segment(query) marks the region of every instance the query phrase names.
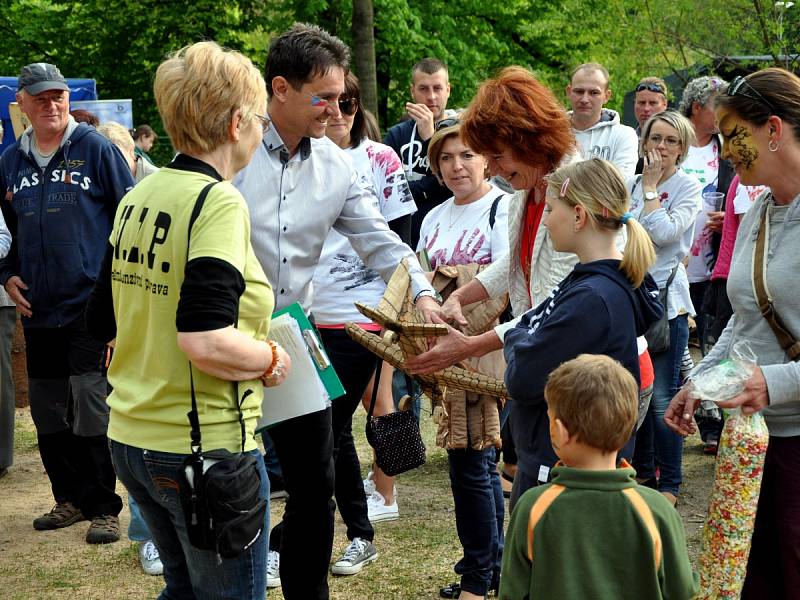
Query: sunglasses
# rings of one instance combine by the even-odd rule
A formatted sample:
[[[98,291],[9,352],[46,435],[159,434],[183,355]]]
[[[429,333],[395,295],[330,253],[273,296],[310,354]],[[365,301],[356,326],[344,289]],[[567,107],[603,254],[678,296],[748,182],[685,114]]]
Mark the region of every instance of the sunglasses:
[[[662,86],[656,83],[641,83],[635,88],[635,92],[649,91],[661,94],[666,96],[666,93]]]
[[[439,131],[445,128],[455,126],[460,124],[460,119],[456,118],[447,118],[438,122],[435,127],[435,131]]]
[[[354,115],[357,111],[358,107],[358,101],[354,98],[340,98],[337,103],[339,111],[343,114],[350,116]],[[311,100],[311,105],[315,107],[324,107],[326,108],[333,103],[314,94],[307,92],[302,92],[305,94],[310,96]]]
[[[769,108],[773,113],[775,110],[773,105],[767,100],[751,85],[744,76],[737,76],[732,81],[726,90],[726,94],[731,97],[737,96],[741,96],[760,103]]]

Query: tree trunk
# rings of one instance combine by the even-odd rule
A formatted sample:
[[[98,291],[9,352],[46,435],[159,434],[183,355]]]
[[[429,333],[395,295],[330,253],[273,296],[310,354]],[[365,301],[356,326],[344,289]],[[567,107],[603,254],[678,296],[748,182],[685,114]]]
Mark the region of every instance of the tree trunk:
[[[352,33],[354,56],[354,70],[359,79],[362,100],[362,104],[378,118],[378,104],[374,34],[374,16],[372,0],[353,0]]]

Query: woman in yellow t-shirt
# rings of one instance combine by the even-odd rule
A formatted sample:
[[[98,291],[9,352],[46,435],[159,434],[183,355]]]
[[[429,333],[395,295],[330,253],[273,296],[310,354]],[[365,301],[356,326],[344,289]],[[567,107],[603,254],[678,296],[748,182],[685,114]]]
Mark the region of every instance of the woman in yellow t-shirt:
[[[108,373],[111,386],[109,436],[113,463],[118,476],[138,504],[162,557],[166,586],[162,596],[264,599],[267,535],[262,535],[236,558],[219,558],[215,552],[197,549],[189,543],[176,482],[181,463],[191,453],[189,413],[193,386],[196,397],[203,448],[252,453],[257,460],[261,481],[260,497],[268,499],[268,480],[253,435],[263,396],[263,385],[279,385],[289,372],[290,360],[282,348],[266,337],[275,297],[250,244],[250,222],[246,202],[229,181],[249,162],[267,126],[265,81],[248,58],[207,41],[182,49],[158,67],[153,90],[164,125],[178,154],[171,163],[142,182],[122,200],[116,214],[107,255],[86,313],[89,330],[103,341],[115,340],[115,354]],[[192,223],[197,197],[211,184],[204,203]]]

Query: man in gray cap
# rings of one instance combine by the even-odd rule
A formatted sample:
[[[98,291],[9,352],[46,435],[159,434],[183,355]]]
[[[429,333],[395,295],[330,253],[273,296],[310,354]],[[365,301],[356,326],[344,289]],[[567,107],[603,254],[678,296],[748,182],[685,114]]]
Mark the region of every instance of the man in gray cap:
[[[25,335],[30,407],[37,433],[40,456],[49,477],[55,501],[54,509],[33,521],[36,530],[58,529],[88,518],[92,521],[85,539],[89,543],[105,543],[119,540],[118,515],[123,504],[115,491],[116,480],[107,444],[108,409],[106,404],[107,382],[102,369],[105,347],[87,334],[82,315],[106,250],[117,203],[135,183],[121,153],[92,127],[75,121],[69,114],[69,86],[55,65],[35,62],[21,69],[16,100],[32,125],[0,157],[0,205],[12,237],[10,252],[0,263],[0,282],[20,313]]]

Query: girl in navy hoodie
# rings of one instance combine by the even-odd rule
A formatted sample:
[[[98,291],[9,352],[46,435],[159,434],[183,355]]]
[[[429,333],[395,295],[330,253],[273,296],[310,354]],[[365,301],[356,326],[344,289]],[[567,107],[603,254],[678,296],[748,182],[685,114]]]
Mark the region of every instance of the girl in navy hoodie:
[[[611,163],[599,158],[561,167],[548,177],[545,220],[555,251],[576,253],[580,261],[545,301],[525,314],[515,328],[505,334],[504,351],[508,365],[504,379],[513,401],[509,422],[520,459],[511,499],[512,506],[525,490],[549,480],[550,470],[557,460],[550,443],[544,388],[548,375],[562,363],[584,353],[607,355],[619,361],[639,380],[639,364],[636,338],[662,315],[657,287],[646,271],[656,258],[648,235],[628,211],[629,196],[622,176]],[[618,250],[615,241],[623,225],[628,236],[623,254]],[[633,435],[620,455],[630,460],[633,446]]]

